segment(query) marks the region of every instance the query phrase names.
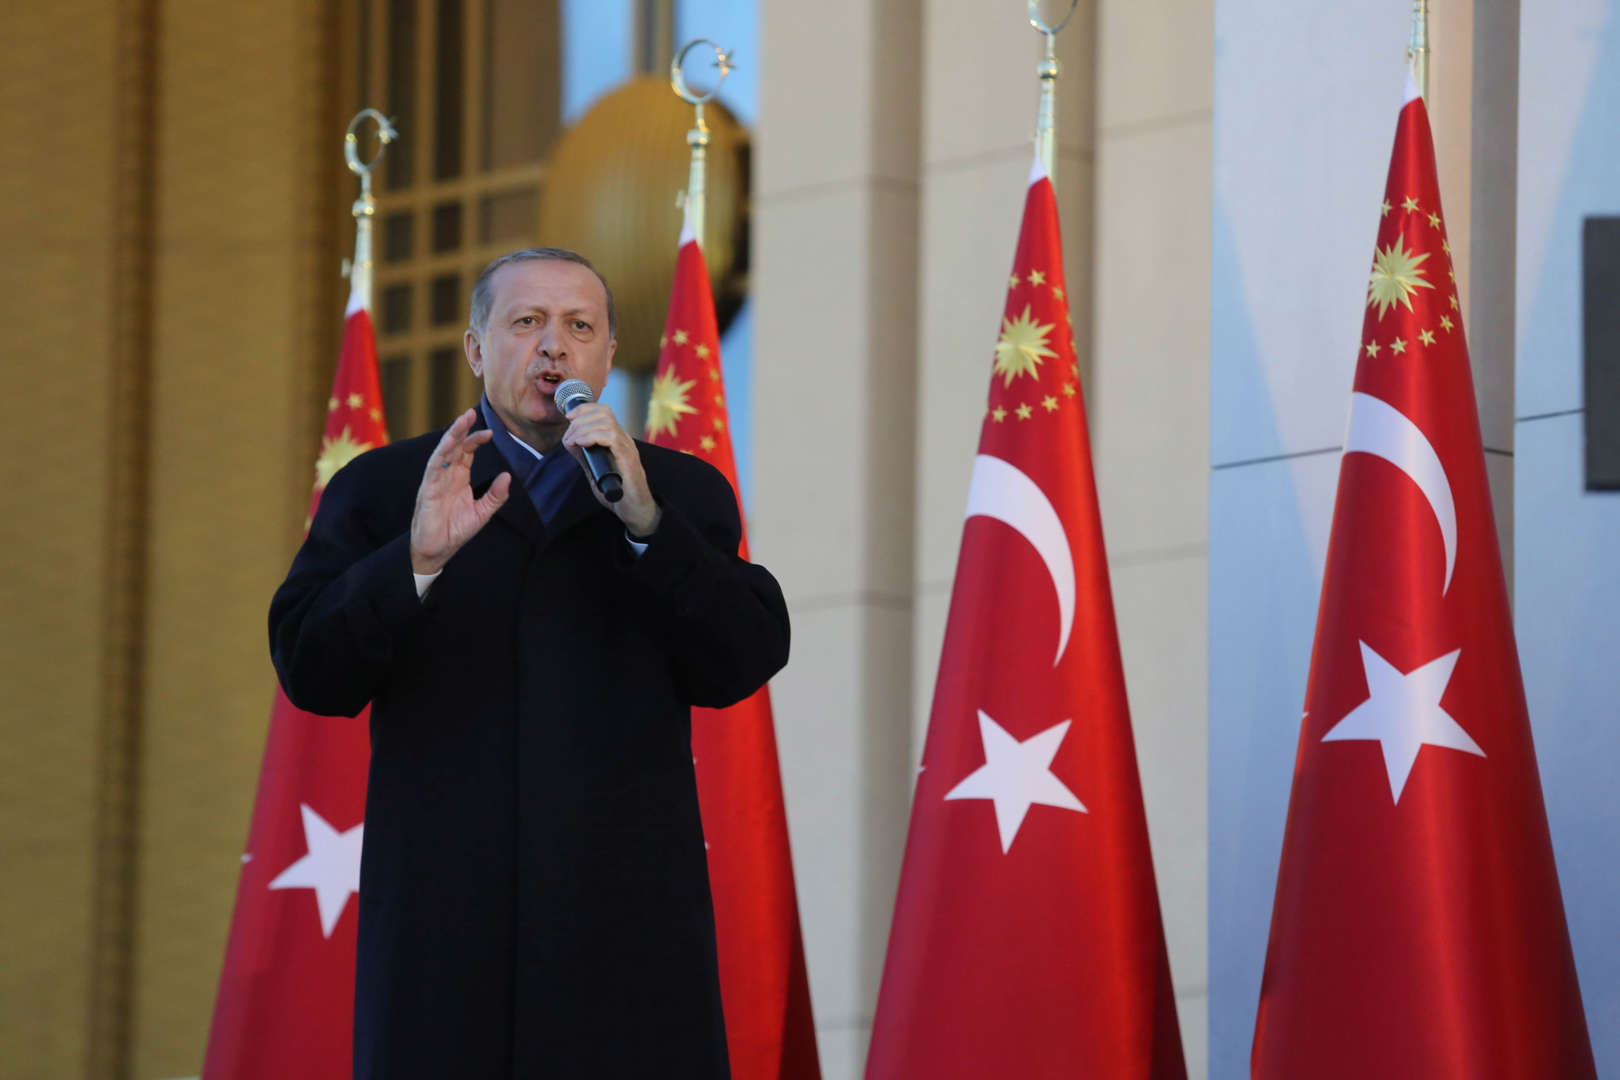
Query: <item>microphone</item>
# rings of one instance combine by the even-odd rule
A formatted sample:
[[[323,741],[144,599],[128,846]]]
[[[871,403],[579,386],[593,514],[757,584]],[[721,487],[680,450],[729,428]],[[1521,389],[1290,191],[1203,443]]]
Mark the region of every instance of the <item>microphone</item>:
[[[594,445],[583,446],[585,460],[592,478],[604,498],[610,503],[618,502],[623,496],[622,479],[616,470],[611,452],[605,447]],[[554,401],[565,416],[575,408],[594,401],[594,392],[583,380],[572,378],[559,383],[554,393]]]

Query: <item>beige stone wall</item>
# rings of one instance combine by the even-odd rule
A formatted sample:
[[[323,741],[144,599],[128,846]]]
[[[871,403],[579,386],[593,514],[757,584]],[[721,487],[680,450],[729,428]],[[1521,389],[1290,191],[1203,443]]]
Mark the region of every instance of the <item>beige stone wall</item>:
[[[906,825],[910,669],[918,171],[918,0],[832,0],[814,5],[762,4],[759,49],[762,64],[754,196],[755,476],[750,525],[752,547],[781,580],[794,618],[793,658],[772,687],[808,965],[824,1069],[829,1077],[858,1075],[865,1053]]]
[[[117,365],[128,357],[119,338],[113,268],[123,229],[114,189],[127,179],[116,131],[118,96],[127,91],[116,25],[93,0],[44,6],[10,5],[0,17],[0,140],[7,148],[8,166],[0,171],[0,229],[11,249],[0,270],[0,325],[4,325],[4,397],[8,402],[6,451],[0,472],[0,734],[0,892],[5,898],[0,934],[0,1026],[7,1031],[0,1049],[5,1074],[27,1080],[85,1075],[91,1014],[98,854],[98,746],[110,646],[117,629],[109,625],[111,490]]]
[[[155,151],[159,176],[153,256],[152,389],[145,679],[142,705],[139,861],[135,907],[133,1075],[140,1078],[190,1075],[200,1066],[258,774],[273,687],[264,628],[268,598],[286,569],[306,511],[316,433],[312,408],[335,361],[339,253],[330,209],[340,193],[331,164],[339,161],[341,129],[333,88],[336,54],[330,5],[308,0],[267,7],[181,0],[163,5],[161,87]]]
[[[0,848],[6,916],[0,923],[0,1070],[8,1079],[192,1075],[199,1069],[268,715],[272,675],[264,652],[264,605],[299,536],[323,381],[333,366],[339,311],[336,157],[342,122],[335,107],[335,11],[314,1],[270,6],[76,0],[50,5],[11,5],[0,19],[0,131],[9,159],[0,176],[0,219],[11,248],[0,289],[6,360],[1,372],[12,434],[0,485],[0,716]]]

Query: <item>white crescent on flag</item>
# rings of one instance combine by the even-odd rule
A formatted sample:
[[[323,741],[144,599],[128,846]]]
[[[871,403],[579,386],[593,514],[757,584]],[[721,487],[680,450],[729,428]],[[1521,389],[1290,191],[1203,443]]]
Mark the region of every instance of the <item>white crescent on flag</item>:
[[[1053,666],[1061,660],[1071,633],[1075,610],[1076,588],[1072,552],[1061,520],[1051,502],[1037,484],[1024,473],[1003,459],[981,454],[975,457],[965,519],[983,515],[1003,522],[1022,535],[1041,557],[1052,580],[1059,604],[1060,635]]]
[[[1457,548],[1457,524],[1453,492],[1444,468],[1431,443],[1410,419],[1385,401],[1358,391],[1353,396],[1344,454],[1365,453],[1379,457],[1395,465],[1417,485],[1429,504],[1439,526],[1445,550],[1445,576],[1442,595],[1448,590],[1454,568]]]

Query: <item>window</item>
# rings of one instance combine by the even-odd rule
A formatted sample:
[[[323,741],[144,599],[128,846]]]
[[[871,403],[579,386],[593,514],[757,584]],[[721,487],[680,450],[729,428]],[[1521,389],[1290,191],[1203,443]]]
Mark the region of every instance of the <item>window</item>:
[[[561,15],[558,0],[350,0],[356,108],[371,105],[390,115],[401,134],[378,170],[374,311],[389,431],[403,437],[441,425],[476,401],[480,388],[463,360],[462,341],[471,286],[484,265],[498,255],[533,242],[536,214],[544,183],[544,158],[562,123]]]

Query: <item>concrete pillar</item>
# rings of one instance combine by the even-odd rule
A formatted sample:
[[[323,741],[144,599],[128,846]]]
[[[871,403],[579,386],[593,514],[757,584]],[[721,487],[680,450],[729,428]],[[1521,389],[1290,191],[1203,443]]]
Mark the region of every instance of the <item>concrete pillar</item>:
[[[762,5],[759,50],[762,70],[754,195],[755,468],[750,526],[754,554],[782,581],[794,621],[793,658],[772,686],[810,980],[824,1073],[829,1079],[860,1076],[869,1036],[907,820],[913,566],[917,224],[919,4],[914,0],[831,0],[815,5]]]

